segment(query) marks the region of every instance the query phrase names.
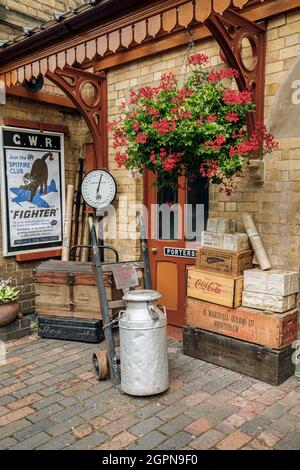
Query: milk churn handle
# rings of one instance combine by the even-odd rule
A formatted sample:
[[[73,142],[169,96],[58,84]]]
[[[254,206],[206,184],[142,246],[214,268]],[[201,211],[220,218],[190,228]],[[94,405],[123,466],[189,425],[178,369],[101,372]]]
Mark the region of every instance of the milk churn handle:
[[[152,319],[155,320],[159,320],[159,315],[158,311],[162,312],[160,311],[162,310],[158,307],[162,307],[164,315],[166,315],[166,309],[163,305],[159,305],[155,306],[151,305],[147,307],[149,308],[148,309]]]

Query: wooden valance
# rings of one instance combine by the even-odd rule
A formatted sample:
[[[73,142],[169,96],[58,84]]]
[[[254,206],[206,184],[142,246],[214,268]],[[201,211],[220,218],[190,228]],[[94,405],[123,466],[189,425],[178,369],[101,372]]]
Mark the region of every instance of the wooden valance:
[[[52,34],[47,47],[45,47],[45,29],[35,33],[30,37],[0,50],[0,80],[4,81],[7,86],[22,84],[26,78],[28,80],[41,74],[53,73],[57,69],[61,69],[75,65],[76,67],[92,60],[101,58],[139,45],[159,37],[163,37],[186,29],[196,24],[204,23],[213,13],[221,15],[230,8],[237,9],[261,3],[265,0],[166,0],[162,2],[152,2],[150,6],[137,7],[122,15],[113,20],[104,20],[100,18],[98,24],[95,24],[96,11],[99,5],[92,7],[90,10],[93,15],[94,27],[73,33],[70,27],[72,19],[65,20],[66,28],[62,29],[63,21],[48,28],[48,32]],[[11,60],[8,53],[13,51],[20,43],[24,45],[22,53],[11,54]],[[54,29],[59,26],[60,33]],[[79,14],[76,18],[78,24]]]

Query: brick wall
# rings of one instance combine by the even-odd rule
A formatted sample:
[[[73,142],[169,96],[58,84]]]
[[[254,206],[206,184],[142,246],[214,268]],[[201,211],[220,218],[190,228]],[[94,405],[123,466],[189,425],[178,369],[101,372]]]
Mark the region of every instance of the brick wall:
[[[3,124],[3,119],[7,117],[48,123],[59,124],[69,127],[69,134],[65,136],[65,170],[66,184],[74,183],[78,157],[83,156],[83,144],[91,140],[85,123],[79,114],[71,112],[63,112],[57,107],[17,98],[7,97],[7,102],[5,106],[0,106],[0,125]],[[35,18],[46,20],[50,18],[53,11],[66,11],[68,6],[72,7],[79,6],[83,2],[74,0],[61,1],[47,0],[43,2],[36,0],[24,0],[20,1],[6,0],[0,0],[0,6],[7,6],[13,10],[6,10],[5,17],[7,24],[0,21],[0,39],[8,39],[20,33],[20,26],[13,26],[13,22],[29,26],[35,23]],[[0,215],[0,279],[12,277],[21,293],[20,300],[21,310],[25,313],[33,313],[35,302],[32,269],[38,264],[33,262],[17,263],[14,256],[3,258],[2,241],[1,212]],[[63,94],[60,90],[47,80],[42,91],[55,94]],[[14,10],[21,14],[16,14]]]

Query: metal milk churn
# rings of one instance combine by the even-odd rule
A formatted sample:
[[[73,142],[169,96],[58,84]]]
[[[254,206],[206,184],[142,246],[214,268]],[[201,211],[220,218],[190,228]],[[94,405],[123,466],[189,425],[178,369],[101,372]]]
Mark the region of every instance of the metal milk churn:
[[[119,322],[120,342],[121,378],[121,389],[126,393],[131,395],[142,396],[152,395],[161,393],[168,389],[169,385],[168,357],[167,334],[167,319],[165,307],[159,308],[156,303],[162,294],[153,290],[134,290],[126,293],[123,298],[126,302],[126,311],[120,312]]]

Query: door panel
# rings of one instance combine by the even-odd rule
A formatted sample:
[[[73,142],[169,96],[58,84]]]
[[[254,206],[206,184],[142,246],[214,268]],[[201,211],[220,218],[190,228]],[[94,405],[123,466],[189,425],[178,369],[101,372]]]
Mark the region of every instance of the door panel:
[[[203,201],[205,208],[204,213],[207,218],[208,206],[208,195],[202,187],[197,187],[197,180],[187,189],[184,178],[179,178],[179,186],[175,195],[168,190],[158,191],[154,185],[155,181],[155,175],[148,171],[145,176],[145,197],[148,210],[148,231],[149,235],[148,244],[153,288],[158,290],[162,295],[160,302],[166,306],[168,315],[168,324],[182,327],[184,324],[184,311],[186,291],[186,267],[195,263],[195,258],[172,256],[165,256],[164,248],[185,249],[191,247],[195,248],[195,242],[192,238],[191,241],[185,239],[185,224],[189,223],[194,227],[198,215],[193,205]],[[165,212],[162,215],[157,206],[165,203],[173,197],[177,205],[163,208]],[[192,209],[187,218],[184,212],[186,204],[190,204]]]
[[[162,298],[160,299],[160,303],[164,305],[168,310],[172,310],[176,311],[178,308],[178,268],[176,263],[172,262],[161,261],[157,261],[156,265],[157,279],[157,290],[162,294]]]

